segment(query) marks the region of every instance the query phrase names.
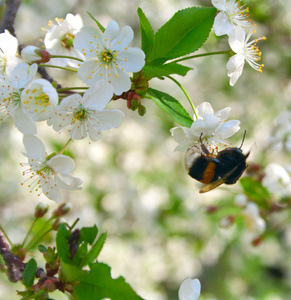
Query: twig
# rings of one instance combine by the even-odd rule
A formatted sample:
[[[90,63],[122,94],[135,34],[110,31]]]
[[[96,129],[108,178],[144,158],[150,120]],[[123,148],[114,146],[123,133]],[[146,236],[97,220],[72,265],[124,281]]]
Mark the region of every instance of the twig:
[[[44,67],[40,67],[40,65],[38,68],[38,72],[42,77],[43,78],[47,80],[52,83],[53,82],[55,82],[55,80],[49,75]],[[58,83],[56,88],[59,89],[63,87],[59,84]]]
[[[1,33],[3,33],[6,28],[11,34],[15,36],[14,23],[17,11],[21,2],[21,0],[6,0],[6,8],[1,21],[0,32]]]
[[[16,282],[22,279],[23,273],[26,265],[27,264],[23,262],[9,250],[10,248],[9,244],[6,241],[4,235],[0,229],[0,254],[3,258],[7,267],[7,273],[8,279],[12,282]],[[46,275],[45,271],[41,268],[38,268],[36,273],[36,277],[41,278],[45,276]]]

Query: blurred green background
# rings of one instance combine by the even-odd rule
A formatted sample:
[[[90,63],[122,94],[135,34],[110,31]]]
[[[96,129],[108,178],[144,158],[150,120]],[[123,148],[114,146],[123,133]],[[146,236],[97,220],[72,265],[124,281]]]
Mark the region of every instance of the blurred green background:
[[[184,166],[184,152],[173,152],[176,145],[168,130],[178,125],[146,98],[143,102],[147,109],[146,115],[142,117],[126,108],[126,102],[122,100],[111,103],[110,107],[123,109],[126,116],[120,128],[105,132],[102,140],[90,145],[87,140],[74,142],[70,150],[77,166],[73,175],[84,179],[83,190],[65,194],[63,200],[71,202],[73,209],[66,219],[72,223],[78,216],[80,220],[78,226],[91,226],[95,224],[109,236],[100,256],[100,261],[110,264],[114,276],[123,275],[140,296],[149,300],[177,299],[179,285],[186,277],[199,278],[202,285],[202,299],[238,300],[291,300],[291,239],[290,212],[274,213],[267,219],[268,235],[259,246],[255,247],[251,244],[246,227],[243,222],[226,229],[220,228],[219,223],[222,217],[234,211],[233,204],[234,196],[242,191],[240,185],[224,186],[204,195],[199,194],[199,185],[187,175]],[[242,75],[234,87],[230,87],[226,69],[227,56],[214,56],[197,59],[184,63],[194,68],[185,78],[178,78],[196,105],[206,101],[211,103],[215,111],[228,107],[232,107],[230,119],[241,120],[241,130],[230,141],[239,146],[245,129],[248,133],[243,148],[246,153],[251,148],[248,162],[265,165],[271,162],[290,164],[290,154],[283,152],[272,152],[268,146],[269,137],[274,127],[276,118],[280,111],[290,108],[291,90],[291,1],[276,0],[244,1],[250,10],[250,17],[257,25],[257,36],[267,36],[267,41],[258,42],[265,67],[261,75],[246,64]],[[155,0],[135,1],[131,0],[93,1],[44,1],[29,0],[22,1],[15,24],[16,34],[21,44],[40,44],[39,39],[44,37],[41,27],[47,27],[48,20],[65,17],[67,13],[80,13],[86,25],[95,25],[85,12],[90,11],[105,27],[113,18],[122,26],[130,25],[135,33],[134,46],[140,46],[139,23],[136,12],[138,7],[142,8],[156,30],[178,10],[190,6],[211,6],[211,1],[193,1]],[[26,179],[21,175],[24,170],[18,163],[27,161],[23,154],[22,136],[13,126],[12,121],[7,119],[0,126],[1,145],[0,150],[0,222],[14,243],[21,242],[30,225],[35,205],[41,200],[54,209],[57,204],[29,192],[29,188],[19,185]],[[54,132],[44,124],[39,124],[38,135],[44,142],[48,151],[58,149],[64,145],[68,137]],[[169,80],[151,80],[150,86],[168,93],[180,100],[191,113],[185,98],[179,89]],[[200,53],[229,50],[227,36],[217,37],[212,33]],[[10,284],[5,275],[0,273],[0,299],[18,299],[14,291],[22,286]],[[59,83],[72,86],[75,79],[68,79],[67,74],[59,72],[50,72]],[[206,213],[208,205],[216,205],[224,207],[214,214]],[[67,299],[60,293],[55,293],[54,299]]]

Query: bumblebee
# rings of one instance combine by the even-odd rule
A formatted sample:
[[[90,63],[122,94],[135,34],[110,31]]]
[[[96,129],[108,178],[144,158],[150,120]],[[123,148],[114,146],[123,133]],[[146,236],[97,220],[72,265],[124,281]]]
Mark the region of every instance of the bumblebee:
[[[215,155],[214,153],[210,153],[201,140],[201,150],[197,146],[193,146],[188,149],[186,155],[186,167],[189,175],[198,181],[205,184],[199,193],[205,193],[219,186],[224,183],[227,184],[234,184],[240,178],[247,167],[247,163],[246,160],[250,152],[244,155],[241,149],[245,137],[245,133],[240,147],[229,147],[220,151]]]

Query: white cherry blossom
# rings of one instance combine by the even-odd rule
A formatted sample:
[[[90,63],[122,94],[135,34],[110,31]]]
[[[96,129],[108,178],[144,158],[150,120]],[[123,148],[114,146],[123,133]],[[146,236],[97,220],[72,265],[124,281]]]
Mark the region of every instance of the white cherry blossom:
[[[180,300],[196,300],[199,298],[201,290],[201,285],[199,280],[197,279],[186,278],[182,283],[179,289],[178,295],[179,299]]]
[[[280,198],[283,197],[290,197],[291,193],[291,180],[290,176],[284,167],[276,163],[269,163],[265,168],[264,172],[265,174],[262,180],[262,184],[267,188],[269,192],[275,196]]]
[[[59,191],[60,189],[69,190],[79,190],[82,180],[72,176],[69,174],[75,169],[75,165],[73,159],[65,155],[54,155],[46,156],[44,144],[34,135],[24,135],[23,141],[26,151],[26,155],[28,158],[28,164],[22,164],[22,166],[28,165],[30,167],[25,171],[23,173],[24,175],[29,174],[29,178],[31,191],[36,191],[39,195],[43,194],[48,198],[58,203],[61,199],[61,195]]]
[[[26,63],[19,63],[14,69],[10,77],[0,77],[0,108],[1,114],[3,119],[9,116],[13,118],[15,124],[19,131],[25,134],[36,134],[36,127],[35,123],[32,119],[32,116],[25,110],[23,105],[21,101],[21,92],[24,87],[32,81],[37,71],[37,66],[38,65],[34,64],[30,66]]]
[[[134,47],[127,47],[133,39],[133,30],[128,26],[124,26],[120,31],[117,22],[113,20],[108,25],[103,34],[95,28],[84,26],[76,36],[74,40],[74,47],[80,50],[86,58],[86,60],[80,67],[78,71],[78,77],[83,81],[90,86],[94,85],[98,81],[103,80],[112,84],[114,93],[117,95],[129,90],[131,86],[131,82],[127,72],[137,72],[141,70],[145,63],[145,54],[141,49]]]
[[[50,54],[55,55],[69,56],[81,59],[83,59],[83,55],[78,50],[73,47],[73,42],[75,35],[79,32],[83,25],[82,17],[78,13],[77,15],[67,14],[66,19],[55,19],[57,24],[50,22],[51,29],[47,33],[44,40],[45,47]],[[49,63],[64,67],[68,65],[72,67],[77,67],[79,63],[78,61],[66,58],[52,58]]]
[[[48,126],[52,125],[54,130],[59,131],[68,130],[72,139],[82,139],[87,137],[92,141],[96,141],[102,137],[102,130],[106,130],[119,127],[123,118],[124,114],[122,111],[114,109],[105,109],[105,107],[111,99],[113,95],[112,86],[108,83],[100,81],[91,87],[84,93],[83,97],[78,94],[74,94],[67,97],[62,100],[56,111],[48,120]]]
[[[17,64],[21,63],[21,60],[15,55],[17,55],[18,47],[18,42],[16,38],[10,34],[8,30],[5,30],[5,32],[0,34],[0,75],[5,76],[10,76],[12,71],[15,67]]]
[[[29,87],[27,87],[22,91],[21,96],[21,100],[24,108],[31,116],[34,121],[43,121],[47,119],[54,112],[54,108],[58,105],[58,94],[56,90],[48,80],[42,79],[36,79],[31,83]]]
[[[248,16],[246,13],[248,13],[248,8],[243,5],[240,5],[240,2],[235,0],[212,0],[212,5],[221,11],[216,15],[213,27],[216,35],[219,36],[226,34],[228,35],[232,33],[236,25],[237,26],[251,26],[251,21],[247,20]]]
[[[291,111],[287,111],[285,110],[280,112],[280,113],[276,119],[275,127],[273,131],[271,137],[270,135],[269,140],[271,144],[272,150],[276,150],[278,151],[284,149],[285,149],[290,152],[291,150]]]
[[[260,38],[250,41],[249,40],[251,36],[255,31],[254,27],[249,31],[247,36],[245,30],[241,27],[237,26],[234,30],[229,36],[229,44],[231,48],[236,54],[229,59],[226,66],[228,71],[228,75],[230,78],[230,85],[233,86],[241,75],[244,67],[245,61],[253,68],[258,72],[262,72],[263,64],[258,64],[261,59],[261,52],[257,45],[258,40],[267,39],[264,37]]]
[[[198,115],[198,120],[194,116],[194,121],[190,128],[180,126],[171,129],[170,132],[174,138],[179,144],[175,149],[175,151],[182,151],[186,150],[195,144],[200,145],[201,141],[210,149],[216,149],[217,144],[232,145],[226,139],[230,137],[240,129],[240,121],[234,120],[227,121],[230,113],[231,107],[226,108],[214,113],[213,109],[210,103],[205,102],[197,106],[196,110]]]
[[[245,220],[247,227],[247,228],[251,234],[252,235],[256,236],[260,235],[264,232],[266,228],[266,224],[264,220],[260,215],[259,213],[259,209],[256,203],[250,202],[248,202],[245,209],[243,209],[241,213]]]

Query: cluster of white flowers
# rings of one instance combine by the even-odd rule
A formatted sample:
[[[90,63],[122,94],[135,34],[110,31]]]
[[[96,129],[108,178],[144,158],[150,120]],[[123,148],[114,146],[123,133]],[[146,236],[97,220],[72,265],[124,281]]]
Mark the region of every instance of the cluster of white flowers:
[[[211,150],[217,149],[217,145],[221,144],[227,146],[227,145],[231,146],[227,139],[237,132],[240,128],[240,121],[236,120],[231,120],[227,121],[230,113],[231,107],[225,108],[215,113],[210,103],[205,102],[196,107],[198,119],[194,115],[194,121],[191,127],[189,128],[181,126],[173,128],[170,130],[173,137],[179,144],[175,149],[177,151],[185,151],[190,147],[194,145],[198,145],[202,142]]]
[[[272,150],[274,150],[278,151],[284,148],[288,151],[291,151],[291,111],[284,110],[283,112],[282,110],[276,119],[276,122],[275,127],[272,134],[269,139],[272,147]]]
[[[269,163],[265,168],[264,172],[264,176],[262,180],[262,185],[267,188],[270,193],[277,198],[291,197],[291,179],[289,174],[286,169],[282,166],[276,163]]]
[[[11,116],[17,128],[23,135],[23,140],[29,167],[23,174],[30,174],[31,190],[35,190],[52,200],[60,201],[61,197],[59,189],[73,190],[80,189],[81,180],[69,175],[75,168],[74,161],[63,153],[47,155],[43,144],[36,136],[37,132],[37,122],[46,121],[48,125],[58,132],[68,131],[71,140],[87,138],[91,141],[96,141],[101,138],[103,130],[120,127],[124,114],[121,110],[105,108],[114,95],[120,95],[130,89],[131,81],[128,72],[139,72],[145,64],[145,53],[140,49],[128,46],[133,39],[133,31],[128,25],[119,30],[118,24],[112,20],[102,34],[98,29],[83,25],[83,21],[79,15],[68,14],[64,20],[56,18],[56,23],[50,22],[51,27],[47,32],[44,39],[44,50],[33,46],[28,46],[22,50],[20,58],[17,53],[18,41],[7,30],[0,35],[0,106],[1,120]],[[58,91],[48,80],[36,78],[39,62],[51,64],[57,67],[75,69],[79,78],[89,86],[83,94],[75,93],[64,98],[59,96]]]
[[[249,41],[252,34],[256,32],[255,27],[247,18],[249,17],[247,14],[248,10],[245,6],[241,6],[239,1],[233,0],[212,0],[212,4],[220,11],[215,18],[213,27],[216,35],[220,36],[227,34],[229,37],[229,44],[232,50],[236,54],[230,58],[226,66],[228,71],[228,75],[230,78],[230,85],[233,86],[241,75],[244,67],[245,61],[253,68],[261,73],[264,65],[259,63],[261,60],[261,52],[257,46],[257,42],[262,39],[266,39],[265,37],[259,38]],[[248,32],[247,34],[245,29],[246,27]]]
[[[253,202],[248,200],[247,196],[243,194],[238,194],[235,198],[235,204],[242,209],[241,210],[241,211],[237,216],[242,216],[245,221],[246,226],[249,237],[252,239],[258,238],[260,236],[265,232],[266,228],[266,223],[264,219],[260,216],[260,213],[259,208],[257,204]],[[222,218],[220,222],[220,226],[226,228],[232,225],[235,220],[236,216],[227,216],[227,217]]]

